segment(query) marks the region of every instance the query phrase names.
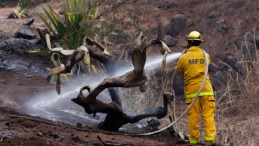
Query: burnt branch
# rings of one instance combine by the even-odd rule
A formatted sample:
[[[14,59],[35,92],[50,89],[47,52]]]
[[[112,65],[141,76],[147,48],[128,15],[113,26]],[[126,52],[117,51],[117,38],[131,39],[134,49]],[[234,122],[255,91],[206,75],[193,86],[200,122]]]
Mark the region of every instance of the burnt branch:
[[[83,107],[84,107],[86,113],[90,114],[94,114],[94,115],[98,112],[106,113],[109,114],[114,113],[121,114],[122,112],[121,106],[120,108],[115,102],[110,102],[112,103],[107,104],[101,101],[95,99],[87,98],[83,95],[83,90],[87,90],[86,89],[91,92],[91,88],[90,86],[86,86],[82,88],[81,89],[79,95],[78,94],[77,98],[72,99],[72,101],[78,104]]]
[[[87,89],[91,94],[91,87],[87,86],[86,86],[81,89],[79,94],[76,98],[72,99],[72,101],[84,107],[86,113],[90,114],[94,114],[94,115],[99,112],[103,113],[107,113],[107,115],[105,119],[100,125],[102,129],[116,131],[122,126],[125,124],[130,123],[135,123],[143,119],[150,117],[156,117],[160,119],[161,118],[166,116],[167,114],[168,104],[172,101],[174,97],[172,94],[166,93],[163,96],[164,103],[163,107],[161,107],[151,108],[147,109],[145,113],[134,116],[130,116],[124,113],[120,107],[114,102],[109,103],[105,103],[99,100],[90,98],[83,95],[83,90]]]
[[[146,73],[145,75],[144,68],[146,60],[146,50],[150,45],[157,44],[162,44],[164,52],[165,51],[170,51],[168,47],[162,42],[158,40],[153,40],[149,42],[145,36],[144,37],[142,31],[137,38],[136,41],[135,49],[132,53],[132,63],[134,67],[134,69],[118,77],[112,78],[107,78],[102,81],[92,92],[90,92],[87,98],[96,99],[96,98],[104,89],[112,87],[122,87],[126,88],[142,86],[147,80]],[[103,54],[102,57],[103,59]]]
[[[174,97],[170,94],[164,94],[163,98],[164,100],[164,106],[157,108],[149,108],[146,113],[134,116],[129,116],[123,112],[121,106],[121,102],[119,96],[114,87],[122,87],[127,88],[140,86],[142,90],[145,90],[144,86],[147,81],[146,75],[144,71],[144,67],[146,62],[146,51],[149,46],[153,45],[158,44],[162,45],[162,50],[165,52],[171,52],[169,48],[161,41],[157,39],[149,41],[141,32],[138,36],[135,42],[133,51],[131,54],[132,62],[134,69],[120,76],[111,78],[107,78],[102,81],[97,87],[93,89],[89,86],[86,86],[81,89],[79,95],[75,98],[71,100],[84,108],[86,113],[91,114],[95,114],[99,112],[108,114],[105,119],[101,124],[102,129],[117,131],[122,125],[129,123],[134,123],[139,121],[145,118],[152,117],[163,118],[167,113],[167,107],[169,99]],[[100,61],[105,67],[107,71],[108,75],[112,76],[116,72],[115,68],[110,68],[115,66],[111,56],[107,55],[103,46],[96,42],[86,38],[84,45],[88,44],[87,48],[90,56]],[[65,66],[65,69],[62,73],[71,71],[72,67],[77,63],[83,59],[86,51],[77,51],[70,57]],[[112,96],[112,103],[105,103],[95,98],[106,88],[108,88],[111,96]],[[89,94],[86,96],[83,95],[83,90],[88,90]]]

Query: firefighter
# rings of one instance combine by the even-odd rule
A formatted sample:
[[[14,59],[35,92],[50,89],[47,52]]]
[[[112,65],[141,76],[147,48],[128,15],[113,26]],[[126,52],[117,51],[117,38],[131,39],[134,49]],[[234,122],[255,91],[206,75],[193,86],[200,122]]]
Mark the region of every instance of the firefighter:
[[[182,56],[181,56],[175,69],[176,73],[180,74],[184,73],[184,93],[186,97],[186,104],[187,108],[191,104],[195,97],[202,84],[205,73],[206,67],[206,62],[205,57],[199,45],[204,41],[200,33],[196,31],[192,31],[186,38],[188,42],[188,50],[183,52]],[[196,144],[200,143],[199,120],[199,113],[201,110],[201,116],[204,122],[206,135],[205,136],[205,145],[215,145],[215,140],[216,130],[214,118],[215,104],[214,94],[212,87],[211,82],[208,75],[204,86],[196,101],[188,112],[189,126],[190,133],[189,140],[190,144]],[[209,54],[207,54],[208,60],[210,62]]]

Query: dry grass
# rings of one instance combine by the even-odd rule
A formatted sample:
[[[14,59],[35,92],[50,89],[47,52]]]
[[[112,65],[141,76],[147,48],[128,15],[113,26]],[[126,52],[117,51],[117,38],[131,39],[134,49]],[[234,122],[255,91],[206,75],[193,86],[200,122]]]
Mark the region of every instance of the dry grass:
[[[217,91],[216,97],[217,109],[215,116],[217,123],[217,128],[218,134],[217,138],[220,143],[230,143],[234,145],[247,145],[254,146],[259,143],[259,134],[257,130],[255,130],[259,128],[258,122],[259,112],[259,100],[258,96],[259,92],[259,68],[258,70],[259,62],[259,56],[256,43],[254,47],[256,54],[251,54],[247,50],[248,54],[244,55],[243,50],[244,49],[250,50],[247,46],[238,51],[236,48],[236,53],[238,60],[238,64],[243,70],[243,74],[242,76],[231,68],[229,68],[227,76],[229,80],[227,82],[226,87],[224,87],[224,90]],[[255,58],[250,56],[255,55]]]
[[[259,129],[259,97],[258,99],[259,91],[259,56],[256,43],[254,47],[256,54],[244,54],[244,49],[249,49],[247,45],[240,50],[236,49],[236,56],[238,65],[243,71],[242,75],[239,73],[228,64],[224,63],[229,69],[223,74],[229,79],[224,86],[215,92],[216,106],[215,118],[217,130],[217,143],[220,144],[229,143],[233,145],[245,145],[256,146],[259,142],[259,132],[254,129]],[[151,71],[147,73],[149,76],[148,89],[145,93],[141,93],[138,88],[120,90],[120,94],[125,105],[126,105],[135,112],[139,113],[143,112],[147,108],[153,106],[162,106],[162,93],[165,91],[172,92],[172,83],[173,73],[169,69],[162,79],[158,71]],[[176,104],[175,112],[176,116],[180,116],[185,109],[185,102],[181,100],[181,97],[176,97],[175,106]],[[176,124],[178,130],[189,134],[188,121],[187,115],[180,122]],[[205,132],[202,120],[200,118],[200,124],[201,138],[204,139]],[[161,120],[162,127],[170,123],[167,117]],[[256,55],[253,59],[252,55]]]

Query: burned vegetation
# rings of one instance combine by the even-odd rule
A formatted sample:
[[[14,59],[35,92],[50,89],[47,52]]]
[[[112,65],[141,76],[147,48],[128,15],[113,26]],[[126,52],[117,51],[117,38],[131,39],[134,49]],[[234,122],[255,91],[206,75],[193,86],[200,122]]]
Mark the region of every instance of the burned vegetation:
[[[164,118],[167,114],[167,109],[168,105],[174,98],[172,94],[168,93],[164,93],[163,96],[164,103],[163,107],[159,107],[149,108],[145,113],[134,116],[130,116],[124,113],[122,109],[121,99],[115,88],[118,87],[128,88],[135,87],[139,87],[141,92],[145,92],[147,88],[146,86],[147,78],[145,73],[144,68],[146,60],[146,50],[151,46],[157,44],[163,46],[161,51],[164,55],[164,59],[162,62],[161,71],[163,72],[165,59],[168,52],[171,52],[165,43],[157,39],[149,41],[141,32],[136,39],[134,44],[134,48],[131,54],[132,63],[135,69],[117,77],[113,77],[119,69],[114,69],[119,67],[119,63],[113,60],[110,54],[104,48],[101,44],[88,38],[85,38],[83,46],[87,48],[87,50],[78,50],[73,53],[68,59],[65,65],[58,63],[61,66],[52,69],[51,74],[61,74],[70,73],[74,65],[79,62],[86,59],[88,55],[102,63],[105,68],[107,73],[110,78],[105,79],[96,87],[94,89],[89,85],[82,87],[77,97],[72,99],[72,101],[79,105],[83,107],[86,113],[95,115],[99,112],[102,113],[106,113],[107,115],[104,121],[100,123],[100,128],[107,130],[116,131],[125,124],[130,123],[135,123],[145,118],[151,117]],[[101,101],[96,99],[97,96],[107,88],[112,101],[111,103],[105,103]],[[86,89],[89,93],[86,97],[83,93]],[[56,62],[60,62],[59,61],[57,56]],[[55,59],[53,60],[53,64],[55,64]],[[88,66],[87,62],[85,62]]]

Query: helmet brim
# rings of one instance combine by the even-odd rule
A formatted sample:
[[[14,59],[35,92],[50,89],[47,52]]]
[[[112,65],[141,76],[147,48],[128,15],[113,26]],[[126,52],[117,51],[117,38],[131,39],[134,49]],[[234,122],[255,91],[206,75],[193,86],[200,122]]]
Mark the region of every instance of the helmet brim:
[[[188,41],[199,41],[203,42],[205,40],[201,39],[185,39]]]

